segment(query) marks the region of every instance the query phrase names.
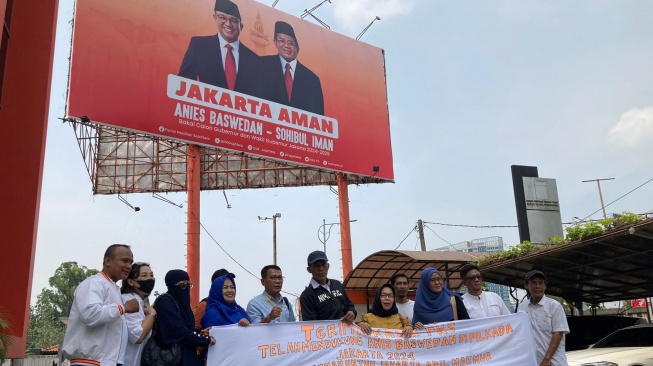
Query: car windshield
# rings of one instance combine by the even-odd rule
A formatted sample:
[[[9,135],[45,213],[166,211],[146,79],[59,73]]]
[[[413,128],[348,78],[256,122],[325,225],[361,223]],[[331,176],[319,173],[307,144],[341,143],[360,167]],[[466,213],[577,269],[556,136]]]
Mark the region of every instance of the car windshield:
[[[619,330],[611,334],[595,344],[592,348],[602,348],[625,347],[653,347],[653,327],[648,326],[644,327],[639,327]]]

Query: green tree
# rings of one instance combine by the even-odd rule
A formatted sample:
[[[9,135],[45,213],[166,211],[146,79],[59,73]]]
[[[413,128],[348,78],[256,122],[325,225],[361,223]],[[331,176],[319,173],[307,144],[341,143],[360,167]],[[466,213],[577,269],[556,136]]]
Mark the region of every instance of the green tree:
[[[0,310],[0,365],[3,364],[6,359],[8,348],[11,342],[10,334],[9,336],[8,332],[10,327],[9,315]]]
[[[94,269],[89,269],[84,266],[80,266],[75,262],[64,262],[57,269],[54,274],[49,280],[49,284],[52,288],[46,288],[39,294],[35,305],[30,307],[30,313],[28,330],[27,345],[28,348],[43,348],[61,343],[65,334],[65,327],[60,318],[68,317],[74,298],[74,292],[77,286],[86,278],[99,272]]]

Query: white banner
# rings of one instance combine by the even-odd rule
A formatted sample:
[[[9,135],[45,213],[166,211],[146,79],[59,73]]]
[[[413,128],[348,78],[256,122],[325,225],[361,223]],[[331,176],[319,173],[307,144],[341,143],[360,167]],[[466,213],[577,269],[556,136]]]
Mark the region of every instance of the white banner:
[[[411,339],[402,338],[399,330],[376,329],[367,337],[357,326],[335,321],[258,324],[242,327],[235,325],[215,327],[210,332],[216,338],[217,344],[209,348],[207,366],[262,365],[291,366],[457,366],[481,364],[488,366],[536,366],[534,341],[528,314],[519,313],[505,316],[434,324],[415,331]]]

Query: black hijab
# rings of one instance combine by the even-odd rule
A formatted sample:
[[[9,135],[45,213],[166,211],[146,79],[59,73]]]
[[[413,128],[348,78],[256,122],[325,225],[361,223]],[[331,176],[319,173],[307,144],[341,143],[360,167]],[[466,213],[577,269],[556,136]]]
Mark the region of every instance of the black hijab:
[[[371,313],[377,316],[382,317],[388,317],[395,314],[398,314],[398,309],[395,302],[393,296],[393,303],[392,307],[388,310],[384,310],[381,300],[381,293],[384,288],[390,288],[394,297],[395,295],[395,291],[393,286],[389,284],[385,284],[378,289],[376,293],[374,302],[372,306]]]
[[[175,284],[181,281],[189,281],[189,277],[188,272],[178,269],[168,271],[165,277],[165,281],[168,291],[167,293],[173,297],[179,305],[180,309],[180,314],[183,324],[194,328],[194,318],[190,304],[190,287],[186,287],[186,289],[180,289],[179,286],[175,286]]]

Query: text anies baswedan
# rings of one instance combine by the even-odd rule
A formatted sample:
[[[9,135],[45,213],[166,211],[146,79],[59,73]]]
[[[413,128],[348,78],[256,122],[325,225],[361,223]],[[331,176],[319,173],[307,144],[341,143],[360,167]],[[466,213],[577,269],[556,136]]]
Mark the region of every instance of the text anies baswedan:
[[[184,79],[178,78],[174,92],[170,89],[173,85],[169,84],[168,96],[191,104],[177,102],[175,109],[174,116],[178,117],[180,124],[208,130],[218,131],[226,128],[262,137],[267,127],[274,127],[274,136],[278,140],[324,150],[334,151],[334,139],[338,139],[338,129],[337,120],[292,108],[216,87]],[[272,122],[275,126],[266,125],[265,122]]]

